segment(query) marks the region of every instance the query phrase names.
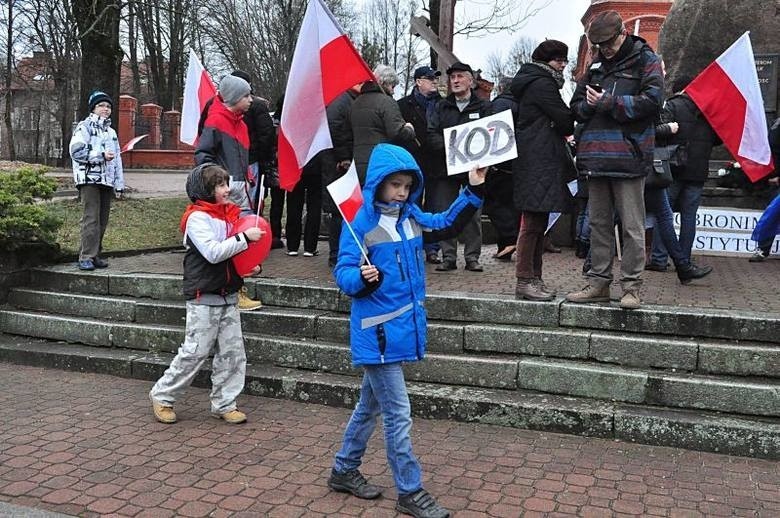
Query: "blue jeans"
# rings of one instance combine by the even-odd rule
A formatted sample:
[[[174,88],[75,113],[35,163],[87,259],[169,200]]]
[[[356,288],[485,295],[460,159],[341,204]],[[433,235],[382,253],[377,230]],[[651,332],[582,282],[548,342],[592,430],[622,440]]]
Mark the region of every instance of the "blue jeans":
[[[680,225],[679,244],[685,258],[690,262],[692,248],[696,233],[696,218],[701,199],[704,184],[698,183],[683,182],[675,181],[668,191],[670,205],[679,207],[680,217]],[[667,250],[661,240],[654,237],[651,260],[653,264],[665,265],[667,261]]]
[[[410,433],[412,422],[410,414],[411,410],[401,363],[363,366],[364,373],[359,400],[346,427],[343,444],[336,456],[333,468],[338,474],[357,469],[360,465],[368,442],[375,428],[377,415],[382,415],[385,439],[386,454],[399,495],[411,494],[422,488],[421,467],[412,450]]]
[[[671,257],[676,267],[685,266],[690,263],[689,257],[686,257],[683,251],[674,229],[673,218],[673,214],[666,189],[656,189],[650,188],[645,190],[645,200],[646,210],[648,214],[652,213],[655,217],[654,236],[654,242],[657,235]],[[666,265],[665,260],[658,264]]]

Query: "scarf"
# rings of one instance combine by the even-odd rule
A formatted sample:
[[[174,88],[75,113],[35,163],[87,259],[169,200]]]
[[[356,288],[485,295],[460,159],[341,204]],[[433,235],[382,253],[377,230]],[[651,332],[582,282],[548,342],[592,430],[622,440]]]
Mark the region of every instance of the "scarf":
[[[430,120],[436,104],[440,97],[437,91],[432,92],[426,96],[422,94],[416,86],[413,90],[414,98],[418,105],[425,108],[426,114],[426,120]]]
[[[545,62],[538,61],[534,61],[531,63],[551,74],[557,85],[559,90],[564,86],[565,80],[563,73],[558,71]]]
[[[198,200],[193,204],[188,205],[182,216],[180,224],[180,229],[182,233],[186,233],[186,226],[188,218],[192,213],[200,211],[205,212],[212,217],[226,222],[226,225],[234,225],[238,220],[242,210],[236,205],[232,203],[220,204],[212,203],[201,200]]]

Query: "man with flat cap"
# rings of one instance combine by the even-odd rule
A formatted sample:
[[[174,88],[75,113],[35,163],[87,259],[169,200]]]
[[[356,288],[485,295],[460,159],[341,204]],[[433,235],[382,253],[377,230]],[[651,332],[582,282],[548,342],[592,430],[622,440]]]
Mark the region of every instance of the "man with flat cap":
[[[644,230],[645,210],[643,196],[645,177],[653,169],[654,123],[662,105],[663,95],[663,79],[660,59],[642,38],[628,34],[618,12],[606,11],[595,16],[587,30],[587,37],[598,50],[598,55],[578,85],[571,101],[571,108],[577,121],[585,125],[578,142],[577,163],[580,174],[588,179],[591,232],[591,269],[587,272],[588,286],[577,292],[570,293],[565,297],[570,303],[609,302],[613,261],[615,253],[614,212],[619,215],[622,228],[621,297],[620,308],[635,309],[640,307],[641,274],[644,267]]]
[[[455,126],[489,116],[492,112],[489,101],[478,98],[472,91],[475,81],[473,70],[468,64],[457,62],[446,70],[451,94],[437,103],[428,121],[428,140],[431,147],[438,155],[438,170],[435,174],[442,179],[432,185],[429,193],[430,211],[435,212],[445,211],[468,183],[467,172],[447,177],[443,129]],[[483,268],[479,261],[482,241],[481,224],[481,210],[478,210],[464,228],[458,238],[464,242],[465,269],[474,272],[482,272]],[[457,239],[441,241],[442,262],[436,267],[436,271],[450,271],[456,269],[457,247]]]
[[[430,146],[427,136],[428,121],[436,105],[441,99],[438,89],[438,82],[441,72],[435,70],[429,66],[420,66],[414,72],[414,78],[415,86],[409,95],[400,99],[398,103],[402,116],[406,122],[411,123],[415,129],[416,137],[412,142],[404,145],[417,161],[424,176],[425,190],[422,200],[422,209],[431,213],[430,194],[430,187],[440,179],[441,167],[436,164],[441,161],[440,154]],[[425,244],[426,261],[435,264],[440,264],[438,243]]]

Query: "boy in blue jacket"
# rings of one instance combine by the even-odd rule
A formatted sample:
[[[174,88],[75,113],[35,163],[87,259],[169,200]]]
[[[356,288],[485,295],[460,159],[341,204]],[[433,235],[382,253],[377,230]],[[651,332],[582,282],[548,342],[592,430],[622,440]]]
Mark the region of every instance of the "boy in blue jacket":
[[[358,469],[379,413],[383,419],[387,457],[398,492],[397,511],[417,517],[444,518],[450,515],[422,486],[420,464],[412,452],[410,406],[401,363],[422,360],[425,354],[427,324],[424,306],[425,292],[425,262],[424,241],[436,242],[457,235],[481,205],[486,169],[473,169],[469,174],[469,185],[445,212],[434,214],[422,212],[418,204],[423,187],[423,177],[418,165],[405,149],[389,144],[378,144],[371,153],[363,193],[364,203],[351,224],[371,264],[365,262],[362,251],[349,231],[342,231],[338,259],[334,273],[339,288],[352,298],[350,328],[352,363],[364,371],[359,400],[346,428],[343,445],[337,454],[328,484],[333,490],[350,493],[360,498],[372,499],[380,496],[379,488],[368,483]]]

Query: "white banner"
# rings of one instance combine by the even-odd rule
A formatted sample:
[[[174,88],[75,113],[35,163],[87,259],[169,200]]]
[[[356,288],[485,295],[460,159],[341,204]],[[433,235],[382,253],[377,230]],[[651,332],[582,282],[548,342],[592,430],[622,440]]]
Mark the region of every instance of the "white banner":
[[[513,118],[510,109],[488,117],[479,118],[471,122],[448,128],[443,130],[447,168],[447,175],[453,175],[469,171],[474,166],[485,167],[514,159],[518,156],[515,139]]]
[[[693,243],[692,252],[713,255],[750,255],[756,250],[756,242],[750,239],[755,226],[764,211],[744,209],[717,207],[699,207],[696,217],[697,232]],[[776,239],[772,245],[771,254],[780,254],[780,239]],[[675,230],[679,236],[680,218],[679,213],[674,213]]]

